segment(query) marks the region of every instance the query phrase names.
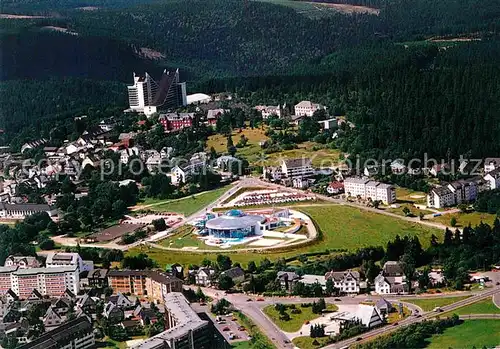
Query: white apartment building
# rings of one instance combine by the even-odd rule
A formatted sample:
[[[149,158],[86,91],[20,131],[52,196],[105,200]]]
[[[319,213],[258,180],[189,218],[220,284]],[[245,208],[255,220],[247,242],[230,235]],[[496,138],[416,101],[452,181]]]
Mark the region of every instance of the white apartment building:
[[[453,192],[447,187],[439,187],[431,189],[427,197],[427,207],[441,208],[451,206],[455,204],[455,196]]]
[[[311,165],[311,160],[307,158],[300,158],[296,159],[283,160],[281,166],[281,172],[283,176],[289,178],[310,177],[314,175],[314,171]]]
[[[341,271],[337,272],[333,271],[325,273],[325,280],[331,279],[334,283],[334,287],[338,289],[341,293],[345,294],[360,293],[360,276],[359,272],[355,271],[348,270],[346,271]]]
[[[46,268],[69,267],[76,266],[79,272],[90,271],[89,266],[81,258],[78,253],[54,252],[52,252],[47,255],[46,264]]]
[[[326,109],[326,107],[325,107],[320,104],[313,103],[309,101],[301,101],[301,102],[294,106],[295,115],[298,116],[307,116],[311,117],[315,111],[322,109]]]
[[[255,109],[261,113],[263,119],[267,119],[271,116],[275,116],[279,118],[283,117],[283,110],[281,106],[282,105],[272,106],[266,106],[260,105],[253,108]],[[283,109],[285,106],[284,104]]]
[[[352,197],[356,197],[358,196],[365,200],[370,199],[373,201],[378,200],[382,201],[385,204],[390,204],[396,201],[396,196],[395,187],[391,185],[375,181],[371,181],[367,179],[360,178],[354,177],[350,177],[345,179],[344,183],[345,193]]]
[[[433,188],[431,190],[427,196],[427,206],[429,207],[440,208],[457,205],[463,203],[468,203],[476,200],[478,193],[484,190],[484,181],[480,178],[475,178],[477,179],[453,181],[445,186]]]

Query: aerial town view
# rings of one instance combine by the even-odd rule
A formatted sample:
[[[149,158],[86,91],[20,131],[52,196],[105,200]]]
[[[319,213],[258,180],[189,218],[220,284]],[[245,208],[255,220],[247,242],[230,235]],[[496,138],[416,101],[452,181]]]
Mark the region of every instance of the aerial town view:
[[[320,349],[451,349],[500,348],[500,0],[3,0],[0,7],[0,349]]]

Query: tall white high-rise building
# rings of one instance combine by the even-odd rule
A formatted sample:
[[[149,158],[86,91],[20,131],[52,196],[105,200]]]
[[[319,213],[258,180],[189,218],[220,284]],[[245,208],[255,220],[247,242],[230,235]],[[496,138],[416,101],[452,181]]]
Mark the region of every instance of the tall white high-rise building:
[[[170,71],[164,70],[160,81],[156,82],[147,72],[142,76],[134,74],[134,85],[127,86],[128,90],[130,109],[126,110],[142,113],[149,116],[157,112],[160,107],[167,108],[174,108],[187,105],[186,86],[185,82],[179,82],[179,69],[175,71]]]

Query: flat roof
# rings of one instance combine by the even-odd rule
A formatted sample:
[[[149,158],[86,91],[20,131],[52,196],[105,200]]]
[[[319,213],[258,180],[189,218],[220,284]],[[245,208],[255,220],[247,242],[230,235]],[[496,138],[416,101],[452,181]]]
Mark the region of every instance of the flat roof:
[[[164,343],[183,337],[189,334],[189,332],[199,329],[207,325],[209,321],[202,320],[192,308],[182,293],[176,292],[165,294],[164,300],[165,310],[175,319],[176,325],[163,332],[132,347],[133,348],[151,349],[156,348],[163,348]]]
[[[36,268],[18,269],[18,270],[14,272],[14,274],[19,276],[23,275],[44,274],[52,274],[68,272],[73,272],[78,269],[76,265],[72,266],[63,266],[59,267],[41,268]]]

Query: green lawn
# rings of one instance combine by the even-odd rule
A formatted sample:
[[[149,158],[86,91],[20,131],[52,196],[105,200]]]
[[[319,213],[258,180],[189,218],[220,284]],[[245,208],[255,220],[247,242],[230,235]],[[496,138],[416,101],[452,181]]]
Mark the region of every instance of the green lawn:
[[[329,337],[327,336],[320,338],[312,338],[308,336],[300,336],[302,337],[297,337],[292,340],[293,344],[297,347],[301,349],[313,349],[320,348],[327,345],[328,343]],[[316,341],[318,345],[313,344]]]
[[[500,314],[500,309],[493,303],[491,297],[486,299],[482,300],[473,304],[454,310],[452,313],[455,313],[459,315],[478,314]]]
[[[218,253],[228,255],[234,262],[238,262],[245,266],[250,261],[258,262],[266,257],[272,261],[281,258],[287,258],[297,256],[303,253],[340,249],[354,250],[361,247],[374,246],[385,246],[389,240],[394,239],[396,235],[418,235],[421,243],[425,248],[430,242],[430,237],[433,233],[440,238],[443,234],[440,230],[423,226],[417,223],[413,223],[347,206],[333,204],[322,206],[304,206],[297,209],[311,216],[322,232],[322,237],[306,246],[294,248],[290,250],[282,249],[278,251],[264,251],[257,253],[244,252],[238,253],[225,253],[223,249],[217,249],[212,253],[199,253],[183,251],[167,251],[141,246],[130,250],[127,254],[136,254],[140,252],[145,252],[162,266],[171,263],[180,263],[184,265],[198,264],[205,258],[215,260]]]
[[[466,320],[462,324],[447,329],[441,334],[432,336],[431,338],[427,340],[430,344],[426,348],[433,349],[451,348],[455,349],[466,348],[468,349],[474,347],[479,348],[486,347],[491,348],[500,345],[500,320]]]
[[[396,208],[389,207],[384,209],[385,211],[393,213],[401,216],[405,216],[403,209],[406,207],[410,210],[411,214],[415,217],[419,217],[420,213],[424,214],[425,215],[433,213],[432,211],[427,210],[423,210],[415,207],[413,204],[406,203],[404,204],[400,204],[400,207]]]
[[[426,194],[425,192],[415,191],[411,189],[402,187],[396,187],[396,191],[397,201],[403,203],[401,202],[414,203],[425,203],[426,201]]]
[[[444,234],[441,230],[424,226],[414,223],[348,206],[338,205],[318,207],[301,207],[300,210],[307,214],[317,223],[323,234],[323,241],[314,249],[319,250],[327,248],[332,249],[343,249],[354,250],[362,247],[377,246],[385,246],[388,241],[393,239],[398,235],[403,236],[407,235],[418,236],[422,245],[426,247],[430,245],[430,238],[433,233],[439,238]]]
[[[254,348],[265,348],[272,349],[276,348],[269,338],[264,335],[259,328],[252,320],[245,315],[239,311],[234,311],[235,316],[237,317],[240,324],[245,327],[249,334],[253,338],[249,341],[243,342],[238,343],[236,347],[240,349]]]
[[[435,307],[439,307],[446,306],[469,297],[471,296],[457,296],[455,297],[438,297],[430,299],[409,299],[404,301],[408,303],[414,304],[420,307],[425,311],[432,311]]]
[[[298,303],[295,309],[300,309],[301,313],[297,314],[293,314],[290,309],[285,310],[290,316],[290,320],[286,321],[280,319],[280,313],[276,310],[274,305],[267,306],[263,310],[266,315],[279,327],[286,332],[295,332],[299,330],[306,321],[312,320],[321,316],[320,314],[314,314],[312,311],[312,307],[301,307]],[[331,311],[335,311],[339,308],[333,304],[328,304],[327,309]]]
[[[148,207],[146,209],[154,211],[167,212],[173,212],[182,214],[186,216],[192,215],[216,200],[228,190],[229,190],[229,186],[225,186],[220,188],[207,192],[177,200],[173,200],[165,203]]]
[[[435,221],[446,225],[451,227],[450,222],[452,217],[456,217],[457,223],[456,227],[462,227],[470,225],[474,227],[474,226],[478,225],[482,222],[492,225],[495,219],[496,215],[492,214],[477,212],[466,213],[458,212],[460,213],[446,214],[438,217],[432,218],[431,221]]]

